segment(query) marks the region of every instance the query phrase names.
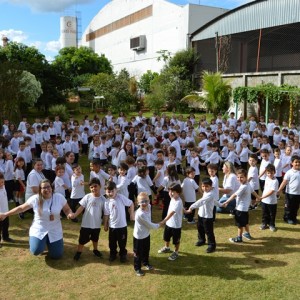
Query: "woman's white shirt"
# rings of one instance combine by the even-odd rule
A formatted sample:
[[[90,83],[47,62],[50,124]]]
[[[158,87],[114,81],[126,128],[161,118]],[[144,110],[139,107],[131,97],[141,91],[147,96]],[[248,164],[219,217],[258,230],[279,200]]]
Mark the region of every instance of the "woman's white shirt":
[[[54,193],[50,199],[44,200],[41,213],[40,215],[39,210],[39,205],[38,207],[39,195],[37,194],[32,196],[28,199],[26,203],[31,206],[34,212],[34,219],[29,231],[29,236],[35,237],[41,240],[48,234],[49,239],[50,243],[55,242],[63,238],[62,226],[60,217],[60,213],[62,209],[67,203],[66,199],[60,194]],[[50,214],[53,214],[54,220],[50,221]]]

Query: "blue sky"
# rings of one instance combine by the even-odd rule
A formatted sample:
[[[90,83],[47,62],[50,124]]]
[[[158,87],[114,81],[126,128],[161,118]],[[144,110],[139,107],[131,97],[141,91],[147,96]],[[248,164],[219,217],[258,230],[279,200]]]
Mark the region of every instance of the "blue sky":
[[[0,0],[0,38],[4,35],[8,37],[11,41],[21,42],[27,45],[37,47],[39,51],[45,55],[48,60],[52,60],[58,52],[60,48],[59,40],[60,34],[60,16],[77,11],[81,11],[82,31],[84,31],[92,19],[104,5],[111,1],[109,0]],[[231,9],[251,0],[168,0],[171,2],[178,4],[194,3],[220,7]]]

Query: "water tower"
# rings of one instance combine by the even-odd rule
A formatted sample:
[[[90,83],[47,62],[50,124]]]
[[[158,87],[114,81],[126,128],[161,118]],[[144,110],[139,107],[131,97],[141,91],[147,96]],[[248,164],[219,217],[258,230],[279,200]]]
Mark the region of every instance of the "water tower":
[[[75,16],[64,16],[60,17],[60,34],[61,48],[70,47],[77,47],[77,17]]]

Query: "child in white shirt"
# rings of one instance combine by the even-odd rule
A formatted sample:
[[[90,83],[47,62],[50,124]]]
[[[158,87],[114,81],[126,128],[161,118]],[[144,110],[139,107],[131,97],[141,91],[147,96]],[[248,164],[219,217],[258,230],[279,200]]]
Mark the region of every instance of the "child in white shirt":
[[[151,222],[151,207],[149,203],[149,198],[147,193],[143,192],[138,195],[137,200],[139,207],[135,213],[135,221],[133,233],[133,241],[134,263],[134,269],[137,276],[143,276],[144,272],[141,269],[142,264],[148,270],[152,270],[153,266],[149,264],[150,241],[150,229],[158,229],[162,224],[156,224]]]
[[[84,196],[79,202],[80,206],[75,213],[69,214],[67,218],[75,219],[78,215],[84,211],[81,226],[78,246],[77,251],[74,257],[74,260],[78,261],[82,253],[84,245],[91,240],[93,244],[93,251],[94,255],[98,257],[102,257],[102,253],[98,249],[98,244],[100,232],[102,221],[102,216],[104,213],[104,223],[107,223],[108,215],[105,215],[104,211],[106,198],[100,194],[100,181],[96,178],[92,178],[89,183],[91,193]]]

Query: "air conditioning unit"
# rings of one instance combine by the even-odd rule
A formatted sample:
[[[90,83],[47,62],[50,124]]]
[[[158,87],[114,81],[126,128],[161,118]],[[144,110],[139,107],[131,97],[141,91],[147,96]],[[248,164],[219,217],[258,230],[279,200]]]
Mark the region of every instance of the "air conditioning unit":
[[[145,49],[146,47],[146,36],[144,35],[140,35],[142,36],[135,37],[130,39],[130,49],[136,51],[140,51]]]

